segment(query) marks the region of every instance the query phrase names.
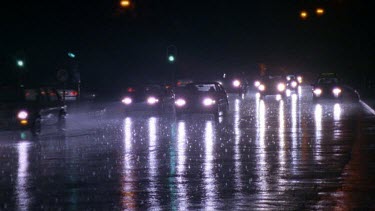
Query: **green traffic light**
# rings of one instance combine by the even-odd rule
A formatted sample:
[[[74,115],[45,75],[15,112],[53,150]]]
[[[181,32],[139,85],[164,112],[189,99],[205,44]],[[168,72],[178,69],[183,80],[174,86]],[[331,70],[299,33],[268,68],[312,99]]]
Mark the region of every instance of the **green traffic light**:
[[[70,58],[75,58],[77,56],[73,53],[69,52],[68,55]]]
[[[24,61],[20,60],[17,60],[17,66],[22,67],[24,67]]]
[[[169,55],[168,60],[170,61],[168,62],[172,62],[171,63],[175,61],[175,57],[173,55]]]

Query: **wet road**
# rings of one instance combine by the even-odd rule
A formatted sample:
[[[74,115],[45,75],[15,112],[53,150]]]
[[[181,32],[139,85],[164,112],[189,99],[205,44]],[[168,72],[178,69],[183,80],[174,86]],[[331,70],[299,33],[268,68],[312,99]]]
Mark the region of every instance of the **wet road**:
[[[114,106],[108,107],[106,112],[77,112],[69,114],[66,133],[58,133],[52,126],[45,129],[39,139],[31,139],[28,133],[12,132],[0,132],[0,210],[58,209],[79,210],[147,209],[158,210],[190,210],[194,209],[219,210],[237,209],[248,210],[266,210],[343,209],[360,208],[375,209],[375,116],[359,104],[330,102],[312,103],[309,87],[305,87],[299,95],[294,95],[282,102],[270,97],[260,101],[251,93],[243,99],[230,95],[230,111],[228,117],[217,120],[210,116],[196,114],[175,119],[172,114],[164,117],[140,113],[126,117]]]

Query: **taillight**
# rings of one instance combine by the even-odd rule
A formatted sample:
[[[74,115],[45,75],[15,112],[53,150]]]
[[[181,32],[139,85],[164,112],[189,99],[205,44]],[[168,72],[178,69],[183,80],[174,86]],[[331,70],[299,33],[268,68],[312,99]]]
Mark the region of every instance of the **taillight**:
[[[71,91],[70,94],[72,96],[77,96],[78,94],[78,92],[76,91]]]
[[[131,87],[130,86],[127,90],[127,92],[131,93],[136,91],[135,90],[135,89]]]

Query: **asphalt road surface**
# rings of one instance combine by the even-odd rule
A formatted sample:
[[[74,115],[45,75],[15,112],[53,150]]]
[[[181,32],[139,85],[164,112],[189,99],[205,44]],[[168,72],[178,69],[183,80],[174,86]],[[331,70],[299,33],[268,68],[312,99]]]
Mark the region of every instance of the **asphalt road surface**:
[[[212,116],[199,114],[187,115],[177,118],[172,114],[160,116],[151,112],[137,112],[127,117],[116,104],[93,106],[107,108],[99,111],[84,107],[71,112],[67,120],[67,131],[58,133],[53,126],[44,127],[42,135],[36,139],[23,132],[0,132],[0,210],[116,210],[121,209],[192,210],[196,209],[217,210],[241,209],[246,210],[274,210],[349,209],[356,208],[375,210],[375,116],[359,103],[341,103],[329,101],[312,104],[311,87],[304,87],[299,94],[293,95],[286,100],[277,100],[273,97],[268,97],[264,100],[258,100],[252,92],[243,98],[230,94],[230,111],[227,117],[216,119]]]

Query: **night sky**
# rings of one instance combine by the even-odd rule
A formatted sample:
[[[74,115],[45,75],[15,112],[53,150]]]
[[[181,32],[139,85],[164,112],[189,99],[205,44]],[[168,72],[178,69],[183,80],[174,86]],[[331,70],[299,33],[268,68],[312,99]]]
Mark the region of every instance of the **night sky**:
[[[119,1],[76,1],[70,0],[58,1],[11,1],[0,7],[1,27],[1,55],[15,56],[20,55],[26,59],[28,71],[47,78],[52,76],[67,60],[67,52],[71,51],[77,54],[83,84],[90,86],[107,86],[144,78],[162,79],[168,76],[171,66],[166,63],[166,47],[172,44],[178,47],[177,69],[180,76],[243,71],[258,74],[258,63],[263,63],[272,71],[284,70],[292,72],[315,72],[332,71],[350,75],[351,72],[370,72],[374,67],[374,43],[369,10],[370,6],[361,1],[338,0],[326,1],[313,1],[293,0],[287,1],[273,0],[251,1],[225,1],[215,0],[197,1],[133,0],[134,9],[121,10],[118,5]],[[319,6],[324,7],[327,13],[319,18],[312,14],[306,21],[299,18],[299,12],[302,8],[312,12]]]

